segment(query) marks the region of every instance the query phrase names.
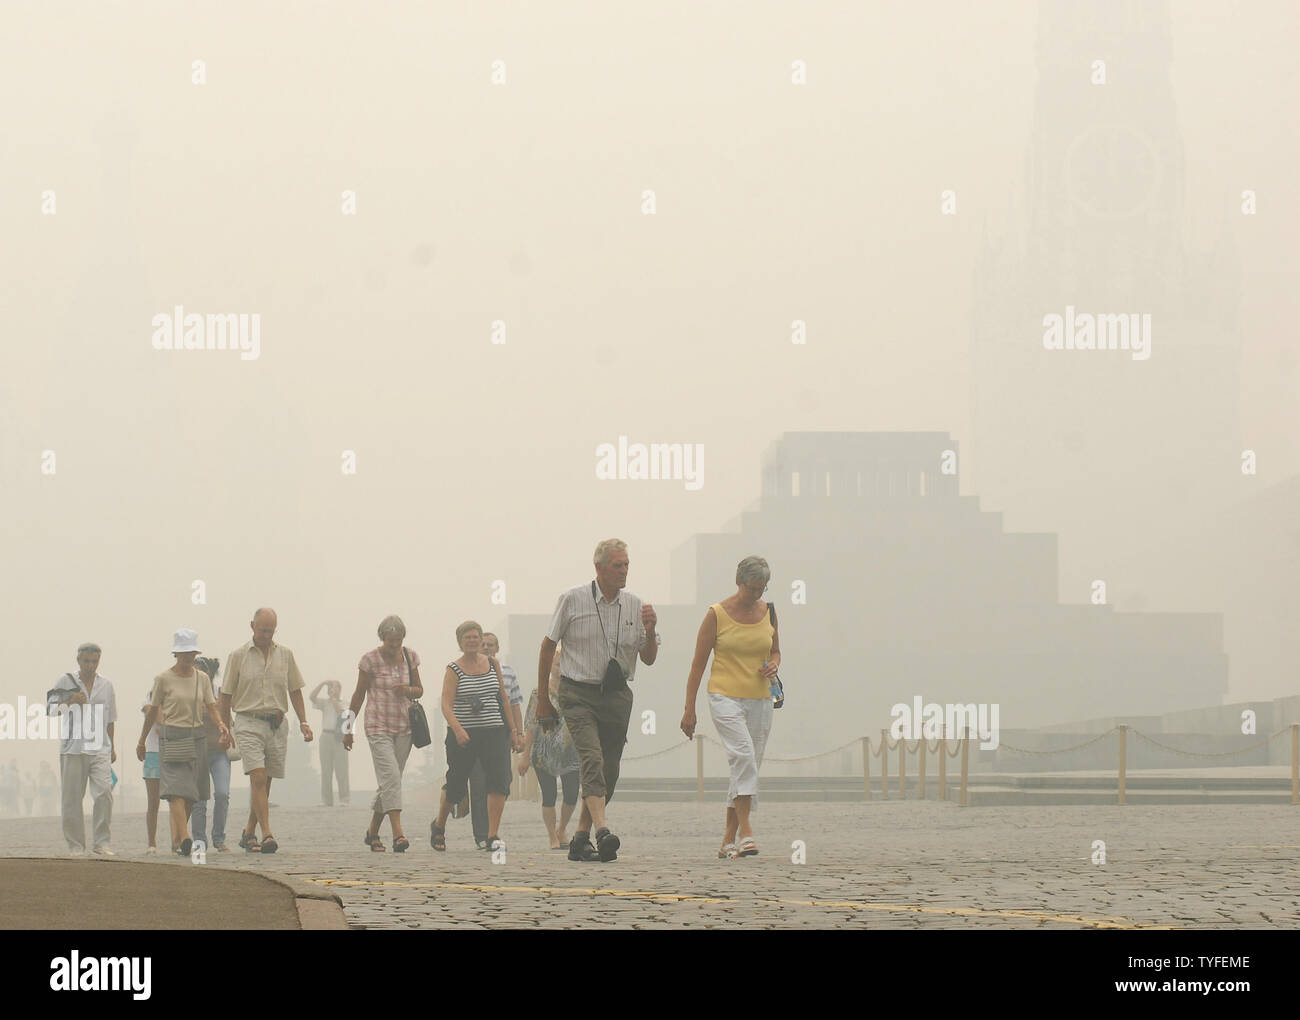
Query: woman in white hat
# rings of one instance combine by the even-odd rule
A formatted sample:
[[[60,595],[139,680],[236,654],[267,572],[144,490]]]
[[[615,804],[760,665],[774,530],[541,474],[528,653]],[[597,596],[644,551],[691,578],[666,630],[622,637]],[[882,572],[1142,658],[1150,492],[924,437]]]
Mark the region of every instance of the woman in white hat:
[[[146,737],[156,721],[160,724],[161,798],[168,801],[172,842],[180,856],[189,856],[192,845],[188,832],[188,819],[196,801],[204,801],[209,797],[210,784],[203,715],[216,725],[222,748],[231,746],[230,733],[218,715],[210,677],[193,665],[199,650],[196,631],[184,628],[175,632],[172,652],[177,662],[155,678],[141,737],[136,749],[138,758],[144,761]]]

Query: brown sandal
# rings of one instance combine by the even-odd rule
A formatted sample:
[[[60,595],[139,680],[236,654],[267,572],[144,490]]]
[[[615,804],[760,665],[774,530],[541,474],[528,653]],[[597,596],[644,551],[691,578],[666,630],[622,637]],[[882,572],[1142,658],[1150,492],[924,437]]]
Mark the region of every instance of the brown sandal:
[[[385,852],[386,850],[381,839],[377,834],[372,835],[367,832],[364,838],[365,842],[370,848],[372,852]]]

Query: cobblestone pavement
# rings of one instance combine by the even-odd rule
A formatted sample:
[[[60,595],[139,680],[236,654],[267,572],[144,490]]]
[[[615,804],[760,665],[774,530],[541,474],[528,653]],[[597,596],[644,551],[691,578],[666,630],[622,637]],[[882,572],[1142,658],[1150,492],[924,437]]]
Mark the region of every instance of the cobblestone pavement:
[[[537,802],[509,802],[501,829],[508,848],[504,864],[474,848],[468,819],[448,822],[448,852],[435,855],[428,842],[431,812],[426,806],[405,811],[410,852],[373,854],[362,843],[368,813],[362,808],[278,808],[271,819],[282,850],[275,855],[209,854],[208,867],[240,867],[325,885],[341,896],[349,922],[363,928],[568,928],[572,927],[693,928],[1076,928],[1081,927],[1300,928],[1300,807],[1262,805],[960,808],[939,802],[774,803],[755,815],[759,857],[718,861],[723,810],[719,803],[613,803],[611,820],[625,847],[616,862],[578,864],[547,848]],[[57,856],[63,852],[58,818],[0,819],[0,855]],[[114,848],[126,857],[144,856],[143,814],[114,817]],[[231,821],[246,817],[247,801],[236,792]],[[1096,839],[1105,842],[1105,865],[1092,863]],[[806,847],[806,864],[792,861],[795,840]],[[188,861],[162,856],[158,866],[193,867]]]

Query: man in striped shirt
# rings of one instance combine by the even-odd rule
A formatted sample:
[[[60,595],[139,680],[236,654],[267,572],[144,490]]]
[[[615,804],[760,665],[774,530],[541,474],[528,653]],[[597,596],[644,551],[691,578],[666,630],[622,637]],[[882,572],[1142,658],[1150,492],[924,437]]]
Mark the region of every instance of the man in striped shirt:
[[[578,828],[570,844],[569,860],[615,860],[621,841],[606,826],[605,805],[613,797],[632,708],[632,694],[627,682],[633,679],[637,658],[651,666],[657,657],[656,615],[653,607],[624,589],[629,566],[626,544],[614,538],[599,542],[594,555],[596,579],[562,593],[540,650],[537,718],[548,731],[554,725],[555,713],[549,695],[550,673],[557,645],[561,645],[558,702],[579,755],[583,805]],[[590,835],[594,828],[596,841],[593,849]]]

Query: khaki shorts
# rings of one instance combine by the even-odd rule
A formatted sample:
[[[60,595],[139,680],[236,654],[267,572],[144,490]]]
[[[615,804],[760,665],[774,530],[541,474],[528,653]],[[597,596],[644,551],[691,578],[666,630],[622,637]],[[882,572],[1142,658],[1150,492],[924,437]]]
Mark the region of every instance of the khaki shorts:
[[[276,731],[272,732],[269,721],[244,713],[235,713],[233,717],[233,736],[242,758],[243,770],[246,775],[257,769],[265,769],[268,778],[283,778],[285,774],[285,763],[290,722],[287,714]]]
[[[633,701],[632,691],[625,685],[618,690],[602,691],[600,685],[581,683],[562,677],[556,702],[562,713],[579,756],[582,797],[603,796],[607,803],[611,800],[620,774],[621,758],[626,742]]]

